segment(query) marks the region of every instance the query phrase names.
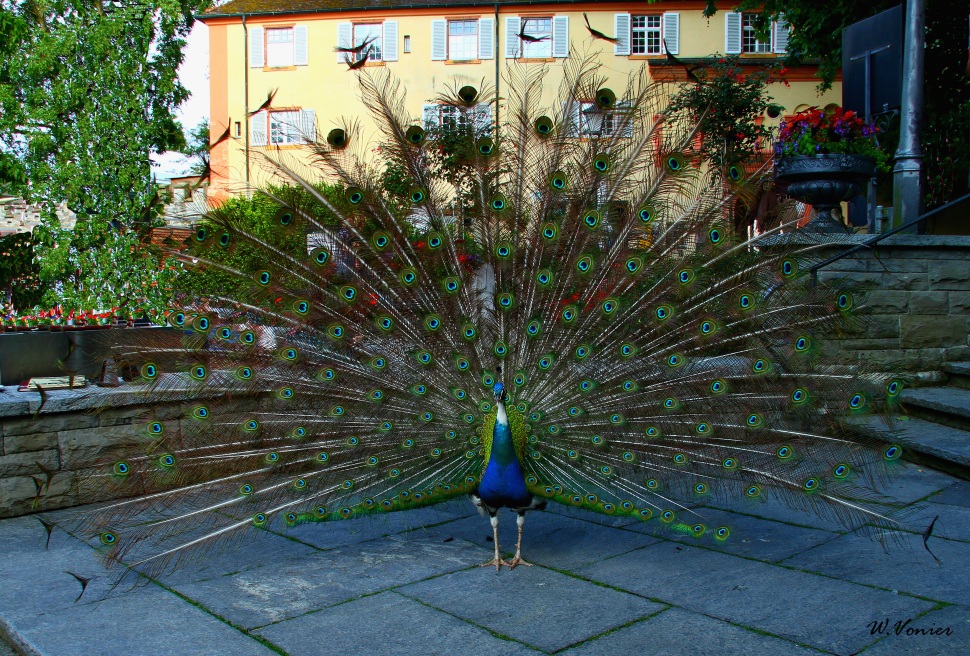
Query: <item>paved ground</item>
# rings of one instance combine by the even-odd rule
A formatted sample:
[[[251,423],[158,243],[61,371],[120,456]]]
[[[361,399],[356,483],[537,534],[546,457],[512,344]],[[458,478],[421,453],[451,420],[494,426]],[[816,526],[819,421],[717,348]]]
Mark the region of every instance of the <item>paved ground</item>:
[[[698,508],[710,524],[728,523],[734,528],[732,540],[718,546],[709,540],[653,535],[652,525],[575,512],[531,513],[527,522],[525,556],[537,566],[500,572],[475,566],[490,557],[489,525],[466,505],[460,504],[368,519],[297,528],[285,536],[261,531],[252,544],[138,587],[106,596],[108,582],[88,545],[56,530],[47,551],[42,525],[32,516],[0,521],[0,628],[22,653],[171,655],[464,654],[765,654],[969,654],[970,645],[970,482],[910,465],[892,487],[894,497],[914,503],[917,511],[898,541],[885,552],[878,542],[839,531],[813,516],[766,504],[753,505],[742,514]],[[930,544],[940,564],[924,549],[919,531],[939,515]],[[79,583],[64,571],[95,577],[78,603]],[[500,531],[511,547],[515,530],[513,515],[506,515]]]

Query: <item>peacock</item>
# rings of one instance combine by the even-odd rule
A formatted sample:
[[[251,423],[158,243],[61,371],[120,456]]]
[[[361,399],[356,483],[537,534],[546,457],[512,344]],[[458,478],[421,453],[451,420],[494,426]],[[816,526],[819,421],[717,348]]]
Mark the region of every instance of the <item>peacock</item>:
[[[563,65],[563,81],[552,105],[543,105],[543,66],[511,65],[499,94],[487,84],[450,83],[435,101],[446,120],[436,127],[410,116],[401,84],[385,67],[356,69],[361,99],[379,136],[370,139],[359,120],[343,119],[313,146],[313,164],[300,163],[283,151],[269,152],[261,163],[272,183],[254,192],[274,203],[273,235],[258,234],[237,211],[216,206],[185,244],[172,244],[171,255],[192,270],[214,272],[240,286],[183,296],[166,314],[170,329],[110,347],[108,354],[147,406],[141,437],[113,452],[79,484],[81,500],[114,499],[82,513],[75,528],[97,543],[107,561],[154,575],[217,544],[233,544],[261,529],[298,532],[301,525],[425,507],[464,495],[488,516],[494,533],[494,557],[485,567],[521,566],[525,513],[554,504],[653,523],[658,529],[715,542],[731,539],[731,526],[707,525],[703,507],[717,501],[735,506],[774,500],[880,534],[896,526],[879,491],[903,452],[859,431],[855,417],[893,411],[902,381],[842,367],[831,341],[864,326],[863,292],[834,279],[813,285],[808,274],[820,242],[796,228],[798,213],[784,204],[755,237],[739,234],[733,223],[737,210],[751,205],[770,178],[770,160],[748,153],[746,160],[713,165],[698,154],[702,113],[667,111],[673,90],[641,70],[618,95],[594,58],[576,58]],[[516,515],[518,538],[511,560],[504,559],[497,533],[503,507]],[[228,255],[245,249],[260,256],[257,271],[235,265]],[[176,419],[156,409],[173,400],[182,401],[189,415]],[[284,237],[297,240],[296,250],[279,246]]]

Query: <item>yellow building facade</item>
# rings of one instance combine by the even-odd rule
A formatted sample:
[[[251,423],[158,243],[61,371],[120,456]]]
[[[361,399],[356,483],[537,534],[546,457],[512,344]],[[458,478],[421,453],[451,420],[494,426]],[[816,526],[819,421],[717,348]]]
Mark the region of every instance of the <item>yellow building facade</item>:
[[[416,123],[448,121],[447,109],[432,101],[450,83],[496,86],[501,97],[507,66],[544,66],[544,106],[553,107],[565,66],[576,57],[595,56],[617,92],[625,88],[628,75],[645,66],[653,79],[686,80],[685,68],[670,63],[667,52],[688,64],[714,54],[736,54],[751,67],[783,59],[789,27],[783,23],[773,24],[770,42],[758,41],[748,16],[731,11],[729,2],[712,18],[703,17],[704,0],[673,0],[657,2],[522,2],[351,0],[232,0],[200,17],[210,29],[210,132],[215,138],[228,132],[229,137],[214,145],[211,156],[210,200],[216,201],[267,181],[261,154],[282,148],[295,158],[310,161],[307,141],[340,125],[342,116],[366,119],[352,65],[365,69],[387,66],[407,92],[406,106]],[[818,97],[813,66],[786,72],[787,85],[775,83],[769,92],[788,114],[807,106],[839,103],[841,84]],[[590,27],[617,42],[592,37],[586,19]],[[270,107],[260,108],[275,90]],[[365,136],[374,127],[364,121]],[[491,117],[487,105],[481,117]]]

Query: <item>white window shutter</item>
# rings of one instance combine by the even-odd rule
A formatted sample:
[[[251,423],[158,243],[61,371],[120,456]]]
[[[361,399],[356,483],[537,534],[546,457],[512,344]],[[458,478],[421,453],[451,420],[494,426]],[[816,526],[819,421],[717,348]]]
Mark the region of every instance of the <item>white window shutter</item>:
[[[790,27],[782,14],[772,26],[773,42],[773,52],[780,54],[786,54],[788,46]]]
[[[439,128],[439,104],[424,104],[422,112],[422,122],[425,130],[431,130]]]
[[[474,108],[473,120],[474,124],[474,129],[476,134],[491,133],[491,105],[488,103],[479,103]]]
[[[518,16],[512,17],[510,16],[505,18],[505,57],[508,59],[515,59],[519,58],[521,53],[520,40],[518,35],[520,31],[520,20]]]
[[[250,120],[250,146],[265,146],[267,143],[267,112],[263,110],[254,115]]]
[[[264,67],[264,29],[261,27],[252,27],[249,31],[249,36],[250,42],[249,46],[250,50],[250,67],[255,68],[260,68]]]
[[[398,21],[385,21],[383,25],[382,61],[398,61]]]
[[[432,20],[432,40],[431,57],[432,61],[443,61],[447,59],[447,20]]]
[[[349,48],[353,47],[353,30],[352,23],[347,22],[338,24],[338,33],[337,46],[340,48]],[[349,59],[354,60],[353,53],[337,52],[337,62],[344,63]]]
[[[316,117],[315,110],[310,109],[300,110],[300,131],[303,142],[312,144],[316,142]]]
[[[742,50],[742,15],[737,12],[729,11],[725,13],[725,54],[740,54]]]
[[[569,39],[568,16],[554,16],[552,20],[552,29],[553,33],[552,56],[555,58],[564,58],[569,56]]]
[[[495,22],[494,18],[479,18],[479,60],[490,60],[494,58],[495,54]]]
[[[675,55],[679,54],[679,13],[675,12],[665,12],[662,17],[662,28],[663,40],[666,45],[666,52]]]
[[[299,66],[304,66],[308,65],[308,29],[306,25],[297,25],[294,29],[294,65]]]
[[[630,55],[631,17],[629,13],[614,15],[614,35],[617,41],[614,45],[614,54],[620,56],[626,56]]]

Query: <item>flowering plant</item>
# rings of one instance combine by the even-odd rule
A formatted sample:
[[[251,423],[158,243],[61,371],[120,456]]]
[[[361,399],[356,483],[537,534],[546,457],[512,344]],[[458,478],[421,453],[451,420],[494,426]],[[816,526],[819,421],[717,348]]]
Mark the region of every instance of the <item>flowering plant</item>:
[[[852,154],[872,157],[880,170],[888,170],[888,156],[880,149],[876,137],[879,128],[867,122],[851,110],[846,111],[840,106],[829,113],[816,107],[795,114],[791,119],[782,121],[774,148],[776,158],[803,155],[807,156],[825,154]]]

